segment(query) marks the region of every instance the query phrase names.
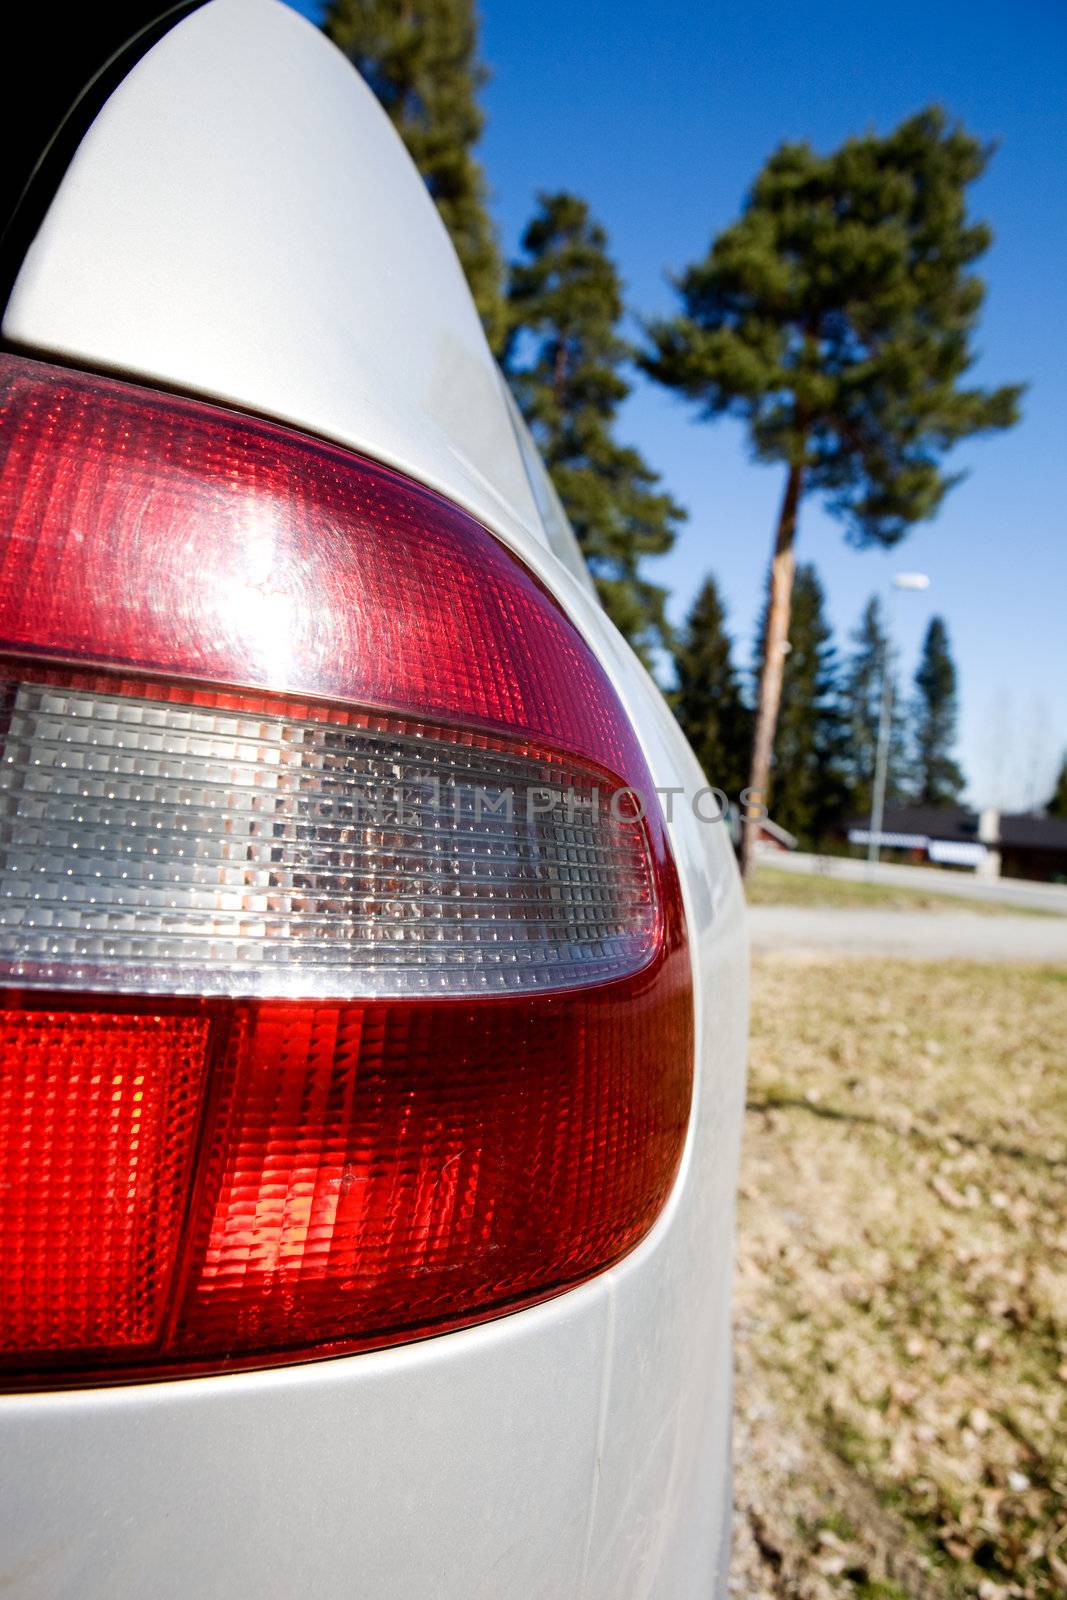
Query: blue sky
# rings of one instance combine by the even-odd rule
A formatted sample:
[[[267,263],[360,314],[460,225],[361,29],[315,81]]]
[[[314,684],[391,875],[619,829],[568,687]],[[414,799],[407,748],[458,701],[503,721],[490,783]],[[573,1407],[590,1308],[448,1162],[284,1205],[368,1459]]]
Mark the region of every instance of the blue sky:
[[[973,194],[973,210],[992,223],[997,239],[983,266],[989,291],[978,339],[980,382],[1029,381],[1022,425],[957,450],[952,464],[970,472],[933,522],[921,525],[894,553],[855,552],[814,500],[803,506],[798,555],[818,565],[842,645],[868,594],[902,568],[922,568],[933,579],[929,592],[894,597],[894,628],[909,678],[929,615],[945,615],[961,677],[961,756],[976,801],[1026,805],[1046,791],[1067,739],[1067,273],[1067,94],[1067,9],[1057,0],[1027,0],[1013,8],[972,0],[875,7],[815,0],[793,8],[758,0],[727,6],[712,0],[659,0],[655,7],[626,0],[483,0],[483,53],[493,75],[484,97],[489,123],[481,150],[504,247],[513,254],[539,188],[569,188],[586,198],[608,231],[633,307],[646,315],[671,309],[666,273],[705,251],[712,234],[734,218],[749,182],[772,147],[783,138],[805,138],[826,149],[854,130],[885,129],[933,99],[1000,149]],[[674,552],[648,569],[673,591],[672,614],[679,618],[706,570],[715,572],[729,605],[739,662],[748,665],[781,483],[779,470],[751,464],[737,424],[697,424],[684,404],[640,380],[620,421],[619,436],[638,445],[691,515]],[[314,0],[297,7],[316,16]]]

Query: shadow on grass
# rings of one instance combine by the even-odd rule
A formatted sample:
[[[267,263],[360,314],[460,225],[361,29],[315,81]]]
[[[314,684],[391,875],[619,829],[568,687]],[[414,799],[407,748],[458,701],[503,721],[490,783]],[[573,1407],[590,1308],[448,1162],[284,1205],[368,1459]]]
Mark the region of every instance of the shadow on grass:
[[[769,1094],[757,1099],[747,1099],[745,1108],[747,1112],[766,1113],[776,1110],[801,1110],[824,1120],[878,1129],[886,1133],[913,1140],[928,1147],[938,1147],[950,1138],[962,1146],[980,1153],[992,1154],[1019,1161],[1048,1170],[1059,1170],[1067,1167],[1067,1158],[1050,1157],[1025,1148],[970,1136],[954,1130],[933,1132],[914,1124],[905,1128],[872,1115],[848,1110],[795,1096]]]

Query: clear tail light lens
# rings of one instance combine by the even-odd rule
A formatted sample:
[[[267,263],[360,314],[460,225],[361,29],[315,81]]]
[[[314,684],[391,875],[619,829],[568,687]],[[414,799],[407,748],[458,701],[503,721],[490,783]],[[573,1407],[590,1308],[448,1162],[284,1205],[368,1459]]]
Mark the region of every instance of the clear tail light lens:
[[[571,758],[389,719],[342,714],[316,721],[305,706],[286,716],[283,703],[244,708],[150,698],[151,684],[116,692],[106,680],[52,673],[43,682],[0,668],[4,746],[0,767],[0,972],[38,986],[170,993],[334,996],[482,992],[582,985],[635,971],[651,957],[657,936],[653,866],[641,821],[623,816],[609,830],[593,808],[604,776]]]
[[[568,619],[529,571],[466,514],[397,474],[281,428],[189,401],[0,355],[0,1090],[0,1149],[7,1174],[0,1199],[0,1350],[12,1377],[59,1382],[208,1370],[339,1353],[472,1322],[555,1292],[607,1267],[646,1233],[670,1189],[685,1136],[691,1087],[692,995],[677,877],[645,764],[610,682]]]

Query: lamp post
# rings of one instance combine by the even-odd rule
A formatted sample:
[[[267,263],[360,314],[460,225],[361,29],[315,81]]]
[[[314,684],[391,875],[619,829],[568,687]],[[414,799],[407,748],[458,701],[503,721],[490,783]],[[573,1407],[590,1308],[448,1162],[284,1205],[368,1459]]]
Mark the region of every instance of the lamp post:
[[[882,690],[877,747],[875,774],[869,823],[868,862],[872,867],[878,863],[880,840],[883,824],[892,710],[891,642],[889,626],[892,611],[891,602],[886,604],[886,627],[883,652]],[[893,577],[890,588],[889,601],[893,590],[922,591],[930,587],[930,578],[926,574],[918,572],[900,572]]]

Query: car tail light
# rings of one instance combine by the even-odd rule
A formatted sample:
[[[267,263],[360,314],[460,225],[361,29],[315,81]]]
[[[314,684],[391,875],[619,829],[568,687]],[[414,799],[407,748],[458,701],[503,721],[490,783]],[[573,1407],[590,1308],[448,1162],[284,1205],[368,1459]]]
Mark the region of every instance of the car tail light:
[[[2,355],[0,377],[0,1145],[3,1162],[0,1348],[12,1381],[98,1381],[300,1359],[393,1342],[480,1319],[546,1296],[604,1269],[641,1239],[663,1204],[681,1156],[691,1091],[693,1000],[678,882],[648,772],[617,696],[588,647],[535,577],[468,515],[393,472],[282,428],[202,404]]]

